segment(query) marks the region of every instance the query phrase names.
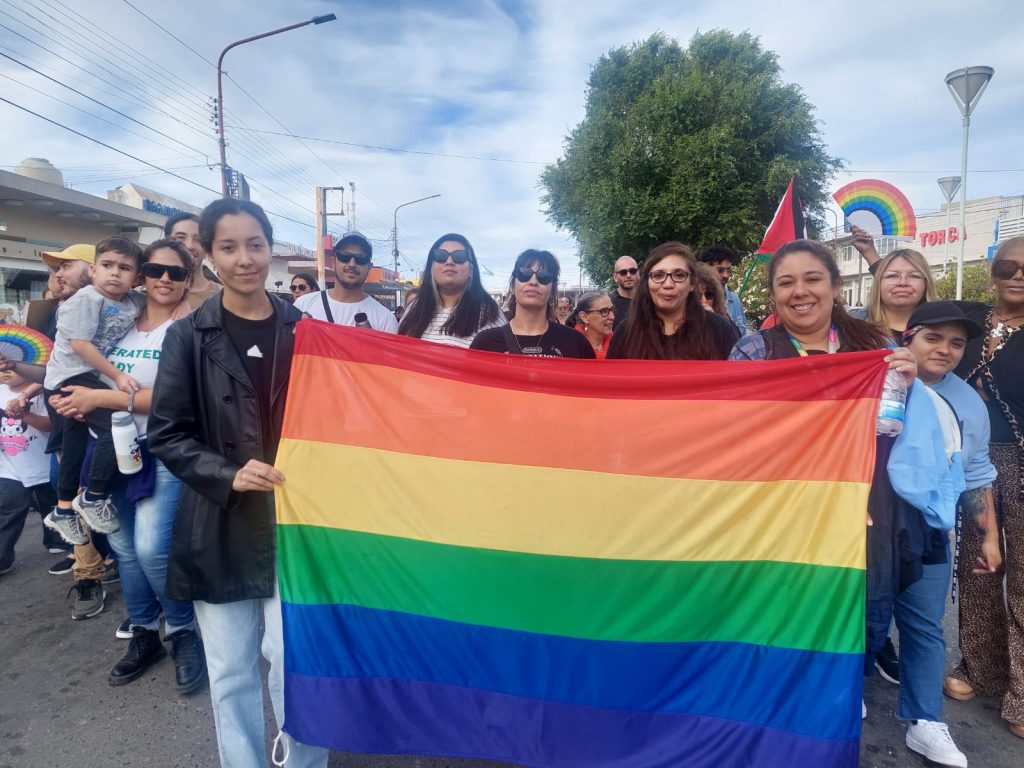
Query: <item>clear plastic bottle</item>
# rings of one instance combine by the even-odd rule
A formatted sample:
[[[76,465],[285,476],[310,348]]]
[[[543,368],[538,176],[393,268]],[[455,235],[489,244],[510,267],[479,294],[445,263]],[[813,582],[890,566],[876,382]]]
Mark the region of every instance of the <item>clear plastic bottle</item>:
[[[137,431],[135,423],[131,413],[123,411],[113,412],[111,419],[111,436],[113,441],[118,469],[122,474],[129,475],[139,472],[142,468],[142,460]]]
[[[902,432],[905,414],[905,408],[907,396],[907,386],[906,381],[902,374],[891,369],[887,371],[879,406],[876,424],[876,433],[881,435],[896,436]]]
[[[354,315],[353,319],[355,327],[372,328],[371,324],[369,323],[367,313],[359,312]]]

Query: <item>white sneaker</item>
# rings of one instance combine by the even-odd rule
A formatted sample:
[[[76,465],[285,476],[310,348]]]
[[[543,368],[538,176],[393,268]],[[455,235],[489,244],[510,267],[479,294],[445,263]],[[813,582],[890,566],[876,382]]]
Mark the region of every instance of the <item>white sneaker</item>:
[[[906,739],[906,745],[910,749],[941,765],[952,766],[959,768],[967,768],[968,762],[966,756],[956,746],[945,723],[934,721],[919,720],[910,722],[907,730]]]

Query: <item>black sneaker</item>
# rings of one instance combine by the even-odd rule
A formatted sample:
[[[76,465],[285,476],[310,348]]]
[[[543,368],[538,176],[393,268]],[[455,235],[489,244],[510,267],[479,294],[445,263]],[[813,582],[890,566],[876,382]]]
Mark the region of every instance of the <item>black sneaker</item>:
[[[133,681],[145,673],[147,669],[164,657],[166,652],[157,630],[149,630],[142,627],[134,627],[126,654],[113,668],[108,676],[108,682],[114,686],[123,685]]]
[[[71,551],[72,547],[66,543],[56,531],[44,526],[43,529],[43,546],[49,553],[54,554],[67,552]]]
[[[194,693],[202,686],[207,674],[204,651],[202,642],[195,631],[191,629],[176,631],[170,637],[172,648],[171,654],[174,661],[176,684],[177,690],[183,695],[188,695]]]
[[[71,572],[75,561],[73,557],[68,557],[63,557],[48,569],[48,573],[52,575],[63,575]]]
[[[900,685],[899,657],[893,644],[891,638],[887,638],[885,646],[876,654],[875,661],[875,666],[881,677],[885,680],[896,685]]]

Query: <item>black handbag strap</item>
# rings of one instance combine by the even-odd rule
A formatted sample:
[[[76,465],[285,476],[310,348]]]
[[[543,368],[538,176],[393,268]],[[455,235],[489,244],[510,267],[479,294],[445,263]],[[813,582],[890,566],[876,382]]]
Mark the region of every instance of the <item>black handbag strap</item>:
[[[321,291],[321,296],[326,318],[327,321],[333,323],[334,321],[332,312],[330,308],[326,290]]]
[[[523,355],[522,349],[511,328],[510,324],[506,323],[501,328],[508,354],[514,354]]]

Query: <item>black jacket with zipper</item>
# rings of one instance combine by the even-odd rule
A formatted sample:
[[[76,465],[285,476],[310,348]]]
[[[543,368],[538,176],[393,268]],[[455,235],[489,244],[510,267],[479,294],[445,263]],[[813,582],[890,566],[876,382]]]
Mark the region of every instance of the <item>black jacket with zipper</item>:
[[[193,314],[172,324],[163,343],[147,429],[150,452],[185,484],[177,506],[168,561],[166,590],[169,598],[220,603],[271,596],[275,588],[275,506],[272,492],[236,492],[231,488],[235,473],[251,459],[272,463],[274,457],[262,455],[265,442],[276,447],[280,438],[296,323],[303,315],[291,305],[270,295],[276,315],[271,403],[259,403],[245,366],[224,329],[220,295],[205,301]],[[272,433],[266,442],[261,432],[261,410],[268,408]]]

